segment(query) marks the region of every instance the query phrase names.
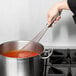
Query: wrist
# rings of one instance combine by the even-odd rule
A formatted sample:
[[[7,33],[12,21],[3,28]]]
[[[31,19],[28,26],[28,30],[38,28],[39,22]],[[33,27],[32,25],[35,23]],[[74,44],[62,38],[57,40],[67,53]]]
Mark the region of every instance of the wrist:
[[[69,10],[69,5],[68,7],[67,1],[61,1],[63,2],[58,2],[60,3],[56,4],[56,9],[57,7],[58,11],[65,10]]]

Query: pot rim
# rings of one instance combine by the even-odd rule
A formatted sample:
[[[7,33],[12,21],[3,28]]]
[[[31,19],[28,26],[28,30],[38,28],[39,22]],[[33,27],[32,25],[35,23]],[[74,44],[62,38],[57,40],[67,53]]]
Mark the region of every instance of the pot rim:
[[[43,47],[43,51],[39,54],[35,56],[31,57],[24,58],[16,58],[4,56],[1,54],[0,55],[1,57],[2,55],[2,58],[15,59],[21,60],[22,59],[22,60],[27,59],[35,58],[36,57],[40,56],[43,52],[45,50],[43,45],[42,44],[37,42],[39,44]],[[30,42],[28,41],[18,40],[14,40],[12,41],[7,41],[0,44],[0,46],[7,43],[16,42]]]

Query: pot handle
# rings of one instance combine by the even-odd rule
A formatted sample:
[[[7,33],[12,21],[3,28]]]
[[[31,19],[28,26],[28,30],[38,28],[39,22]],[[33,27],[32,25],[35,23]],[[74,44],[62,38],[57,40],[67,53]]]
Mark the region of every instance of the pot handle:
[[[45,51],[40,55],[41,59],[48,59],[52,54],[53,53],[53,49],[48,49],[50,50]]]

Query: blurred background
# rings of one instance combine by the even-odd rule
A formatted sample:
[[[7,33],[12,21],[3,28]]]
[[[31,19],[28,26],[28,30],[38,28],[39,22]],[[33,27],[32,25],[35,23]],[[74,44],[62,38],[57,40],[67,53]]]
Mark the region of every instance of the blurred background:
[[[63,1],[61,0],[0,0],[0,44],[7,41],[18,40],[22,40],[27,41],[25,40],[30,40],[41,30],[46,26],[47,20],[47,13],[50,8],[56,3],[60,1]],[[54,24],[52,28],[49,29],[41,40],[40,43],[41,43],[46,46],[75,46],[76,44],[76,25],[73,20],[72,15],[73,15],[71,11],[65,11],[67,10],[63,11],[61,16],[62,16],[61,20],[56,24]]]

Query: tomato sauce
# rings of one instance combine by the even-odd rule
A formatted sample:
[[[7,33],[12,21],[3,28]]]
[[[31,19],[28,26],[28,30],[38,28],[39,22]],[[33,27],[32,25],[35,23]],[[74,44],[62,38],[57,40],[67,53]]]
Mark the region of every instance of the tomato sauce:
[[[21,51],[17,50],[14,50],[16,51],[11,51],[4,54],[3,55],[3,56],[15,58],[26,58],[36,56],[40,54],[32,51],[25,51],[19,50]]]

